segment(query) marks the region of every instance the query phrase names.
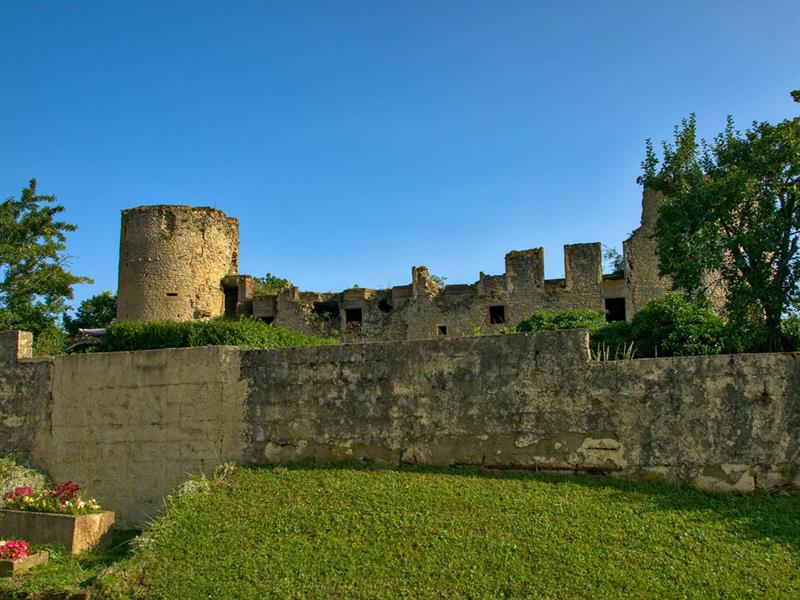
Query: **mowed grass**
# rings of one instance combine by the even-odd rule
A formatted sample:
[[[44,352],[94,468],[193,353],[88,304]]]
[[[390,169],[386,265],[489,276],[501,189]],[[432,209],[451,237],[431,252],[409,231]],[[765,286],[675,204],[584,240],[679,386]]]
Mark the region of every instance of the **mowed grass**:
[[[183,598],[487,598],[510,597],[553,598],[800,598],[800,497],[720,495],[669,485],[586,476],[552,476],[462,468],[438,469],[392,469],[352,466],[299,466],[238,469],[212,482],[207,490],[175,497],[131,557],[116,564],[97,590],[112,597]]]

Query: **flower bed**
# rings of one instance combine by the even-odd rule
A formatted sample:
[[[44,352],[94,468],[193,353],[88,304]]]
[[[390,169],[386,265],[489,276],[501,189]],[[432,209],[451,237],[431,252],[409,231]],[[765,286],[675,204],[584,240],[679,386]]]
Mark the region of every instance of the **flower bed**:
[[[58,484],[54,484],[50,490],[40,490],[34,491],[30,486],[17,487],[13,490],[7,491],[5,495],[5,505],[6,509],[76,515],[92,513],[100,511],[100,506],[93,498],[85,499],[79,494],[80,487],[71,481]]]
[[[26,486],[18,487],[5,493],[5,509],[0,511],[0,535],[24,538],[34,543],[60,545],[66,547],[71,553],[76,554],[86,550],[109,547],[111,540],[111,531],[114,521],[114,512],[101,511],[99,504],[92,498],[83,498],[79,493],[80,487],[70,481],[59,484],[55,484],[50,490],[35,490]]]
[[[42,552],[30,553],[30,545],[25,540],[0,540],[0,576],[8,576],[25,571],[37,565],[46,563],[49,558],[48,552]]]

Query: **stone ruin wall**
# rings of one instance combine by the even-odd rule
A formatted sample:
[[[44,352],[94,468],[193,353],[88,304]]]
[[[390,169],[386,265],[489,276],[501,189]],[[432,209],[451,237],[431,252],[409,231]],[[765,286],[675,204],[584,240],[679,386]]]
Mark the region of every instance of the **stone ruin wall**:
[[[660,193],[646,188],[643,192],[641,224],[623,244],[623,253],[625,260],[626,281],[629,290],[626,309],[632,314],[639,310],[652,300],[662,297],[671,291],[673,285],[669,277],[659,277],[659,267],[656,251],[657,245],[653,238],[654,228],[658,213],[658,205],[664,196]]]
[[[512,327],[538,310],[585,308],[605,310],[609,301],[623,303],[622,318],[629,318],[648,301],[669,292],[670,282],[659,277],[652,232],[659,196],[646,189],[643,196],[642,224],[624,244],[625,275],[611,276],[602,274],[602,251],[600,243],[564,245],[564,279],[545,279],[543,248],[509,252],[505,258],[505,272],[501,275],[481,275],[474,284],[437,285],[425,267],[412,267],[411,284],[380,290],[354,287],[335,294],[306,293],[291,285],[273,295],[257,295],[253,278],[237,273],[238,222],[213,209],[181,206],[149,206],[123,211],[120,255],[118,320],[188,320],[249,314],[276,325],[310,334],[335,337],[351,342],[435,338],[498,332],[506,327]]]
[[[602,275],[602,249],[599,243],[564,245],[565,278],[546,280],[544,270],[544,250],[540,248],[510,252],[505,256],[505,274],[493,276],[481,273],[475,284],[452,284],[441,288],[431,279],[426,267],[412,267],[411,285],[382,290],[355,288],[336,294],[319,294],[290,287],[272,295],[253,298],[246,312],[282,327],[299,330],[312,335],[330,335],[350,342],[433,338],[498,332],[506,327],[512,327],[538,310],[586,308],[605,311],[607,300],[622,302],[625,318],[630,320],[635,312],[651,300],[663,296],[672,289],[669,279],[659,277],[655,243],[651,238],[659,200],[659,195],[648,190],[643,193],[642,224],[623,245],[625,271],[620,275]],[[348,309],[361,310],[361,323],[348,323]],[[318,307],[333,306],[326,319],[320,318]],[[491,308],[502,313],[500,323]]]
[[[587,331],[564,331],[268,350],[216,347],[66,355],[44,359],[30,359],[30,333],[0,333],[0,453],[21,452],[57,480],[73,479],[86,487],[101,503],[117,513],[119,527],[141,526],[162,509],[164,497],[183,481],[229,460],[251,465],[308,459],[363,459],[393,464],[480,465],[491,467],[600,472],[609,475],[660,479],[720,491],[748,491],[800,486],[800,354],[784,353],[644,359],[604,362],[590,361]]]
[[[542,248],[508,253],[505,258],[506,270],[503,275],[491,276],[481,273],[478,281],[468,285],[457,284],[440,287],[431,278],[426,267],[412,267],[412,284],[384,290],[361,288],[350,289],[338,294],[318,294],[289,287],[273,295],[253,298],[252,314],[282,327],[300,330],[312,335],[340,335],[340,328],[346,341],[369,341],[413,339],[495,333],[506,327],[512,327],[538,310],[585,308],[604,311],[606,298],[618,298],[627,305],[629,296],[624,276],[603,276],[601,244],[570,244],[564,247],[565,263],[565,279],[544,279],[544,252]],[[329,304],[335,305],[333,322],[320,319],[314,307]],[[347,325],[347,309],[361,310],[361,325]],[[491,306],[502,315],[500,320],[492,311]]]
[[[225,294],[222,284],[224,278],[238,272],[238,221],[213,208],[200,207],[156,205],[140,207],[123,211],[120,248],[117,319],[121,321],[164,320],[180,321],[218,317],[225,314]]]

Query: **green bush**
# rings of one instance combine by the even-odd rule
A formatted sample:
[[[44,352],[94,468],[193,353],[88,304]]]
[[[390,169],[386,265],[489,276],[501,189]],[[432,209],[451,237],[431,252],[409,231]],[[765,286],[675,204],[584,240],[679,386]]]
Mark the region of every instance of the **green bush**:
[[[625,321],[607,322],[603,312],[589,309],[572,309],[570,310],[545,310],[536,312],[527,319],[519,323],[513,331],[520,332],[531,332],[547,330],[570,329],[587,329],[590,333],[590,344],[594,352],[612,359],[624,358],[630,346],[631,341],[629,324]]]
[[[68,341],[68,336],[66,332],[54,325],[41,330],[38,334],[34,333],[33,338],[33,352],[34,356],[48,356],[62,354]]]
[[[573,309],[571,310],[545,310],[534,313],[527,319],[519,323],[514,330],[518,332],[531,332],[547,330],[572,329],[586,329],[593,332],[607,325],[603,311],[587,309]]]
[[[47,479],[45,475],[32,467],[26,466],[22,460],[12,455],[0,457],[0,508],[5,505],[5,492],[20,487],[30,486],[34,491],[43,491],[46,487],[47,483]]]
[[[722,350],[726,341],[724,320],[712,312],[708,302],[690,300],[680,294],[672,294],[652,301],[635,314],[631,323],[631,336],[636,345],[637,355],[641,357],[702,355],[719,354]]]
[[[784,350],[789,351],[796,352],[800,351],[800,317],[796,316],[792,316],[783,320],[781,329],[782,333]]]
[[[208,321],[185,322],[158,321],[113,323],[109,325],[99,351],[122,351],[203,346],[210,345],[228,345],[258,348],[270,348],[298,346],[329,345],[339,343],[335,340],[318,338],[298,332],[272,326],[253,318],[244,318],[240,320],[230,320],[220,319]]]
[[[625,321],[614,321],[614,322],[605,323],[602,327],[590,333],[590,346],[594,352],[604,356],[607,351],[609,359],[619,359],[627,357],[632,358],[637,354],[631,352],[631,343],[635,351],[635,342],[632,341],[630,324]]]

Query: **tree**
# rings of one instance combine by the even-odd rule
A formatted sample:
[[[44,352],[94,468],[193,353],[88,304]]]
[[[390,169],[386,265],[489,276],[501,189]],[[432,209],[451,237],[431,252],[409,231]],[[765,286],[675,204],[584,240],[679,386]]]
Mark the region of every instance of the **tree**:
[[[70,335],[76,336],[79,329],[94,328],[104,328],[114,321],[116,316],[117,304],[117,295],[109,291],[104,291],[81,302],[77,310],[74,318],[65,313],[63,319],[65,328]]]
[[[730,116],[726,128],[711,142],[697,141],[695,116],[691,115],[675,128],[674,145],[664,141],[661,166],[649,139],[639,183],[665,194],[654,231],[661,275],[671,275],[675,287],[696,296],[706,292],[712,273],[724,284],[727,316],[734,326],[752,327],[754,323],[764,330],[768,349],[781,349],[781,318],[799,298],[800,264],[797,239],[800,234],[800,118],[788,119],[777,124],[755,123],[743,133],[735,130]]]
[[[64,210],[62,205],[55,204],[55,196],[37,195],[36,180],[32,179],[28,187],[23,190],[19,200],[12,197],[0,204],[0,329],[25,329],[45,338],[58,332],[57,319],[68,307],[67,301],[73,297],[73,285],[90,281],[88,278],[74,275],[67,269],[66,242],[66,233],[77,230],[74,225],[58,220],[57,216]]]
[[[604,245],[602,250],[603,266],[604,270],[610,274],[616,276],[621,276],[624,272],[624,258],[616,247]]]

